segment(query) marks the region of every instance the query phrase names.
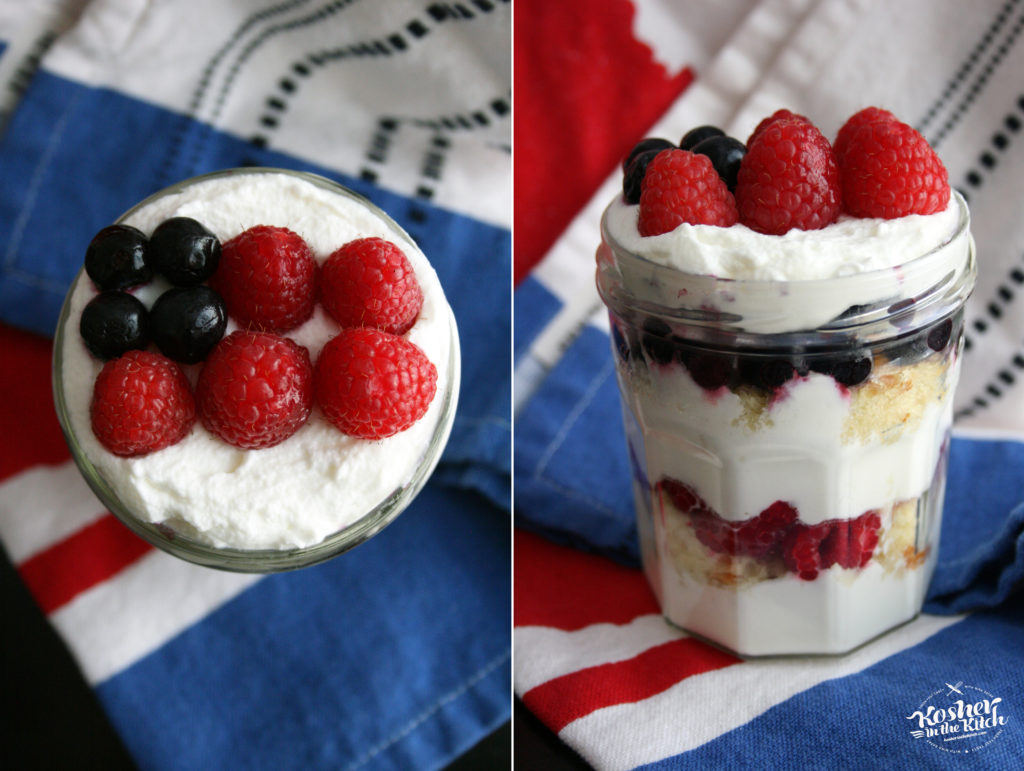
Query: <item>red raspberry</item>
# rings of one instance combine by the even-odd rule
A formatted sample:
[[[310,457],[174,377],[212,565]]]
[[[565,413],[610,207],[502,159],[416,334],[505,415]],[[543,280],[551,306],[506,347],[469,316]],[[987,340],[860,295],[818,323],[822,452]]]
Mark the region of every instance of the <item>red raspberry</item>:
[[[321,297],[325,310],[343,327],[373,327],[397,335],[404,334],[415,322],[423,303],[423,295],[410,261],[398,246],[381,238],[363,238],[349,242],[330,255],[321,270]]]
[[[788,531],[782,541],[782,555],[787,568],[798,575],[802,580],[813,580],[817,577],[819,570],[824,568],[821,557],[820,550],[821,543],[829,535],[830,527],[827,522],[816,525],[797,524]]]
[[[947,171],[935,152],[923,137],[909,125],[896,121],[872,123],[860,126],[848,140],[841,164],[843,206],[854,217],[897,218],[912,214],[930,214],[944,210],[950,197]]]
[[[642,183],[638,219],[638,229],[641,236],[651,236],[669,232],[683,223],[712,225],[726,227],[733,225],[737,220],[735,200],[707,156],[680,150],[663,150],[649,164]]]
[[[373,328],[349,328],[343,330],[325,345],[317,361],[315,371],[315,389],[316,399],[326,419],[346,434],[366,439],[381,439],[398,433],[410,427],[425,414],[436,392],[437,370],[417,346],[403,338]]]
[[[252,327],[271,332],[282,332],[295,328],[310,318],[314,309],[316,263],[308,246],[302,237],[287,228],[259,225],[249,229],[223,244],[221,260],[209,283],[223,298],[229,314],[243,327]]]
[[[238,330],[222,339],[208,356],[200,373],[196,393],[200,421],[209,431],[231,445],[244,449],[258,449],[274,446],[291,436],[306,422],[312,407],[312,368],[307,350],[290,339],[270,333]]]
[[[672,478],[665,477],[659,483],[674,505],[680,512],[686,513],[694,509],[706,507],[703,501],[690,486]]]
[[[740,222],[761,233],[781,235],[793,228],[811,230],[823,228],[836,220],[840,209],[840,188],[839,169],[830,145],[817,128],[804,120],[781,119],[771,122],[750,145],[739,170],[736,191],[736,199]]]
[[[132,350],[106,363],[96,378],[90,410],[92,430],[101,444],[115,455],[130,457],[142,456],[176,444],[189,433],[196,419],[195,402],[188,382],[179,365],[162,355],[140,350]]]
[[[691,523],[694,529],[696,537],[707,547],[717,553],[733,555],[737,554],[737,528],[735,524],[722,518],[708,508],[697,508],[690,511]]]
[[[771,115],[761,120],[749,137],[746,143],[748,147],[752,144],[757,137],[770,125],[775,122],[781,120],[795,120],[810,124],[810,120],[800,114],[794,113],[787,109],[779,109]]]
[[[840,164],[850,140],[857,130],[862,126],[880,122],[898,122],[897,118],[889,111],[878,107],[867,107],[852,115],[839,130],[833,145],[833,150],[837,160]]]
[[[877,511],[871,510],[852,520],[842,520],[830,522],[830,532],[821,545],[822,567],[826,568],[835,563],[844,568],[857,568],[865,566],[870,560],[877,545],[881,520]]]
[[[781,501],[776,501],[755,517],[738,524],[736,528],[736,541],[737,553],[761,559],[773,556],[777,553],[784,537],[790,527],[797,521],[798,512],[791,504]]]

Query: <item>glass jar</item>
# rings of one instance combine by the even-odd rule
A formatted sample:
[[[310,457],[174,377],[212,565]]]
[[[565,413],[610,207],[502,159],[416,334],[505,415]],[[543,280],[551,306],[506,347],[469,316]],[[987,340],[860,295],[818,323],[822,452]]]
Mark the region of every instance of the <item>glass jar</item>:
[[[88,406],[94,377],[102,363],[89,360],[77,328],[82,306],[95,291],[83,268],[77,276],[64,302],[54,340],[53,387],[57,414],[75,463],[98,498],[115,516],[144,540],[172,555],[200,565],[240,572],[267,573],[304,567],[327,560],[367,540],[393,521],[416,497],[438,463],[448,439],[455,416],[460,380],[460,349],[455,318],[438,285],[434,312],[437,348],[445,353],[434,363],[439,373],[437,394],[428,413],[407,432],[368,445],[387,447],[386,443],[416,429],[416,445],[411,445],[407,473],[390,487],[367,493],[374,496],[367,508],[339,516],[340,524],[313,543],[277,548],[231,544],[222,539],[208,536],[184,514],[174,513],[154,516],[135,494],[131,458],[118,459],[99,445],[89,429]],[[324,193],[329,204],[336,196],[375,228],[406,251],[419,251],[412,240],[388,215],[361,196],[323,177],[289,170],[255,167],[225,170],[189,179],[154,194],[117,219],[117,223],[132,223],[139,212],[155,206],[163,217],[182,215],[204,219],[195,210],[180,206],[176,197],[203,183],[232,184],[249,191],[256,182],[273,187],[279,182],[288,187],[284,195],[293,195],[307,184]],[[218,487],[218,495],[231,497],[233,485],[257,485],[255,495],[270,500],[295,491],[275,491],[272,484],[261,482],[260,466],[252,461],[257,454],[274,452],[278,447],[247,451],[225,446],[224,455],[213,462],[224,465],[215,475],[206,476],[200,487]],[[309,214],[316,214],[293,228],[300,232],[323,213],[313,210],[320,199],[314,197]],[[333,428],[338,444],[368,442],[345,436]],[[183,366],[193,383],[201,365]],[[210,442],[212,438],[198,422],[186,441],[199,431]],[[308,422],[324,421],[315,406]],[[284,335],[301,337],[306,326]],[[298,440],[306,426],[283,443]],[[195,464],[209,463],[206,455],[196,457]],[[340,508],[345,497],[343,490],[335,496]],[[252,516],[250,511],[233,513],[229,516]],[[302,451],[309,456],[320,454],[316,450]],[[273,510],[262,515],[273,521]],[[173,447],[152,454],[165,453]]]
[[[633,480],[643,566],[668,622],[742,656],[844,653],[917,616],[936,562],[954,391],[959,374],[964,303],[973,288],[976,268],[966,203],[954,193],[958,216],[954,231],[897,266],[833,278],[796,281],[732,280],[683,272],[624,249],[608,231],[609,208],[602,221],[602,242],[597,255],[597,285],[608,309]]]

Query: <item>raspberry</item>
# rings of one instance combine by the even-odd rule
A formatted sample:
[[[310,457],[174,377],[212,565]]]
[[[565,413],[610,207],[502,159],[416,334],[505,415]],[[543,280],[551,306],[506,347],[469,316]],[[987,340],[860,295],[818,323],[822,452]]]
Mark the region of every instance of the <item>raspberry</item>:
[[[274,446],[291,436],[307,421],[312,405],[312,369],[308,351],[293,341],[271,333],[239,330],[222,339],[210,353],[200,373],[196,393],[197,406],[201,422],[209,431],[230,445],[244,449],[258,449]]]
[[[921,135],[909,125],[896,121],[863,124],[853,132],[846,145],[841,166],[843,205],[852,216],[892,219],[912,214],[929,214],[944,210],[950,197],[947,171],[935,152]]]
[[[803,580],[813,580],[817,577],[819,570],[824,568],[820,552],[820,545],[830,533],[830,526],[827,522],[816,525],[808,525],[798,524],[794,526],[787,532],[782,541],[782,554],[784,562],[789,570],[795,573]]]
[[[776,554],[787,531],[797,521],[798,511],[790,504],[782,501],[775,501],[758,515],[737,525],[736,530],[736,545],[737,553],[763,559]]]
[[[403,338],[373,328],[349,328],[343,330],[325,345],[317,361],[315,371],[315,397],[326,419],[346,434],[366,439],[381,439],[398,433],[410,427],[425,414],[436,392],[437,370],[417,346]]]
[[[301,236],[286,228],[261,225],[248,229],[223,245],[220,265],[208,283],[223,297],[229,314],[243,327],[254,327],[265,331],[282,332],[295,328],[310,318],[314,309],[316,263],[308,246]]]
[[[162,355],[140,350],[133,350],[106,363],[96,378],[90,410],[92,430],[99,442],[114,455],[130,457],[142,456],[176,444],[188,434],[194,424],[196,415],[194,399],[187,379],[178,365]]]
[[[837,160],[841,165],[841,160],[852,137],[861,126],[879,122],[898,122],[897,118],[887,110],[876,107],[867,107],[852,115],[839,130],[833,145],[833,150]]]
[[[736,188],[736,199],[740,222],[761,233],[781,235],[793,228],[811,230],[823,228],[836,220],[840,209],[840,187],[839,170],[830,145],[817,128],[804,120],[780,119],[772,122],[753,140],[741,165]]]
[[[821,545],[822,567],[826,568],[835,563],[844,568],[857,568],[865,566],[870,560],[877,544],[881,520],[877,511],[871,510],[854,519],[830,522],[830,532]]]
[[[397,245],[380,238],[363,238],[349,242],[330,255],[321,270],[321,299],[325,309],[342,327],[374,327],[393,334],[403,335],[415,322],[423,303],[423,295],[410,261]]]
[[[657,154],[650,162],[643,180],[638,219],[638,228],[641,236],[651,236],[669,232],[682,223],[712,225],[726,227],[736,224],[737,218],[735,200],[707,157],[684,150],[666,150]]]
[[[777,121],[784,120],[795,120],[810,124],[809,119],[802,115],[794,113],[787,109],[780,109],[764,119],[758,124],[750,135],[746,143],[748,148],[754,141],[768,126]]]
[[[735,524],[724,519],[708,508],[697,508],[690,511],[691,522],[698,540],[711,550],[717,553],[733,555],[737,554],[738,549],[737,536],[737,528]]]
[[[703,501],[690,486],[672,478],[666,477],[660,481],[660,485],[675,507],[683,514],[695,509],[707,508]]]

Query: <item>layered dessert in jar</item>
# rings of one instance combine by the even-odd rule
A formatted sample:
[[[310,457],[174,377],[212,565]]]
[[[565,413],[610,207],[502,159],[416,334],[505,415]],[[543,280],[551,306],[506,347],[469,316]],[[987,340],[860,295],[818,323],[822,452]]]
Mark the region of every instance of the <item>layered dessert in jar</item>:
[[[937,553],[953,397],[960,365],[963,304],[973,287],[975,268],[966,204],[949,186],[944,166],[922,137],[887,111],[870,107],[853,115],[830,143],[807,118],[782,110],[763,120],[745,144],[705,125],[688,133],[678,145],[659,139],[643,140],[625,162],[623,193],[606,209],[598,258],[598,287],[609,309],[613,352],[623,404],[644,568],[668,621],[744,656],[846,652],[919,614]]]
[[[59,416],[75,460],[102,501],[133,530],[163,549],[194,562],[235,570],[266,571],[299,567],[326,559],[370,537],[398,515],[425,482],[437,462],[451,428],[458,390],[459,354],[454,318],[435,272],[421,250],[386,214],[352,192],[313,174],[258,168],[225,171],[189,180],[152,196],[96,235],[85,250],[85,263],[64,304],[55,347],[54,385]]]

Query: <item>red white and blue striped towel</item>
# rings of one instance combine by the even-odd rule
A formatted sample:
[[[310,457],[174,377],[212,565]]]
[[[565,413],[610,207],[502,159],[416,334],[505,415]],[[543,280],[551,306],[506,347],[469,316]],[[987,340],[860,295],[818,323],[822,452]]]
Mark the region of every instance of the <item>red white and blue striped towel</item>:
[[[23,3],[0,1],[0,73],[5,97],[0,145],[0,250],[0,541],[37,603],[60,634],[136,762],[143,768],[434,768],[443,766],[507,720],[510,712],[510,387],[507,370],[510,323],[510,5],[506,0],[448,3],[305,0],[260,4],[212,0]],[[241,165],[288,167],[322,173],[369,197],[404,226],[435,264],[461,329],[465,386],[450,444],[433,480],[410,509],[378,536],[342,557],[313,568],[266,578],[197,568],[148,547],[106,513],[74,470],[50,402],[50,341],[60,304],[92,234],[139,200],[170,183],[199,173]]]
[[[1024,69],[1024,3],[1008,0],[963,4],[952,2],[840,2],[793,0],[716,4],[615,0],[550,4],[524,0],[517,5],[516,29],[563,45],[537,48],[521,34],[516,37],[515,511],[515,693],[549,727],[597,769],[670,768],[845,768],[1018,767],[1024,752],[1024,614],[1024,318],[1024,97],[1019,76]],[[619,161],[638,138],[651,135],[677,140],[689,127],[712,122],[744,138],[762,117],[782,107],[809,116],[831,137],[848,115],[869,104],[886,107],[921,129],[944,158],[953,184],[968,196],[979,257],[979,282],[967,309],[967,335],[939,563],[923,617],[845,657],[739,661],[665,625],[638,568],[630,480],[605,315],[593,283],[599,213],[620,187]],[[914,716],[986,699],[1004,721],[986,729],[958,722],[959,735]]]

